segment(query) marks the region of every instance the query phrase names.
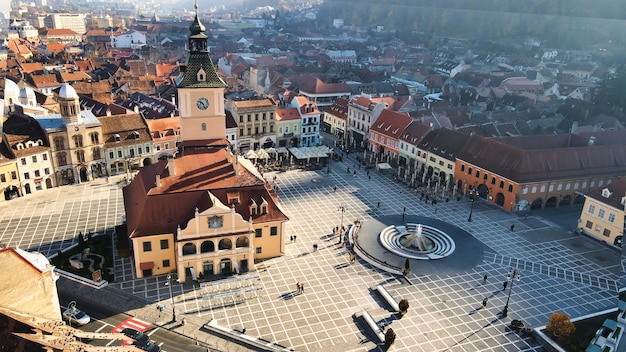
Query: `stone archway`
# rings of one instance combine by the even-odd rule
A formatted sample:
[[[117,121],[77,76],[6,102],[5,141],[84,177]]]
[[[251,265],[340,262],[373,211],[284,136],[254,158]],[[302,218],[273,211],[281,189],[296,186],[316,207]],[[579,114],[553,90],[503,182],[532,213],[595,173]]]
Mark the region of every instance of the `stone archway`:
[[[505,201],[505,197],[503,193],[499,192],[496,196],[496,204],[500,206],[504,206]]]
[[[549,208],[556,207],[557,205],[557,198],[554,196],[547,200],[545,204],[545,208]]]
[[[79,171],[80,182],[86,182],[88,181],[87,168],[85,167],[81,167]]]
[[[543,205],[543,201],[541,198],[537,198],[531,203],[530,210],[541,209],[542,209]]]

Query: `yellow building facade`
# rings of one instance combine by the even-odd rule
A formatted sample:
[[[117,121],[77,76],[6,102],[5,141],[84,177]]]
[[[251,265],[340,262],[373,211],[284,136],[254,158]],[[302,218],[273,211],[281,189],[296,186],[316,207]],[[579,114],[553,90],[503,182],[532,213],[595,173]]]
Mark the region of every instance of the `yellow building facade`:
[[[607,186],[594,189],[585,194],[585,203],[580,215],[577,232],[586,234],[598,240],[620,248],[622,247],[624,229],[626,228],[625,217],[626,195],[626,180],[619,178]]]

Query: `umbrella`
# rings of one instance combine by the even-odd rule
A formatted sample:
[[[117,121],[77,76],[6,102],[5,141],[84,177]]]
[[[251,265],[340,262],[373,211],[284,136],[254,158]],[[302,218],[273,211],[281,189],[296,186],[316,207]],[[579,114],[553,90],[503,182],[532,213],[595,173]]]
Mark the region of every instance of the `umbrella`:
[[[277,150],[275,148],[271,147],[265,150],[268,154],[276,154],[277,152]]]
[[[247,159],[257,159],[258,157],[258,156],[253,150],[249,150],[245,155],[244,157]]]
[[[263,149],[261,149],[257,151],[256,154],[257,155],[259,159],[269,159],[269,154]]]

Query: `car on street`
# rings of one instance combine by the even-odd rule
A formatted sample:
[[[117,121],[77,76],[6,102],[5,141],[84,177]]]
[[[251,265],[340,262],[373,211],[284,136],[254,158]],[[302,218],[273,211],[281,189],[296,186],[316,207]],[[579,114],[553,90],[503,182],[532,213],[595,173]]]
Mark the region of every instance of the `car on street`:
[[[70,306],[62,312],[63,319],[73,323],[80,325],[85,325],[91,321],[91,317],[84,312],[78,309],[74,306]]]
[[[150,342],[150,337],[144,333],[135,329],[129,328],[124,328],[121,332],[121,333],[137,342],[138,345],[144,345]]]
[[[133,346],[135,346],[140,349],[149,352],[161,352],[161,348],[153,342],[148,340],[146,343],[140,343],[137,341],[133,341]]]

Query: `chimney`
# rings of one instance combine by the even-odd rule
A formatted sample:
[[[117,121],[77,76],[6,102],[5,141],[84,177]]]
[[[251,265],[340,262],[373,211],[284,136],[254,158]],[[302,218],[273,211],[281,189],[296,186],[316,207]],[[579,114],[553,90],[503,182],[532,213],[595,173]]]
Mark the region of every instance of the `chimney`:
[[[106,111],[106,116],[111,116],[111,111],[112,110],[108,109]]]
[[[176,106],[176,99],[174,94],[172,94],[171,99],[173,105]]]
[[[135,113],[139,113],[139,106],[137,105],[134,106],[134,111]]]
[[[158,173],[155,177],[156,177],[155,187],[160,187],[161,185],[161,177]]]
[[[174,176],[176,175],[175,171],[174,162],[174,158],[168,158],[167,160],[168,162],[167,167],[169,171],[170,176]]]

